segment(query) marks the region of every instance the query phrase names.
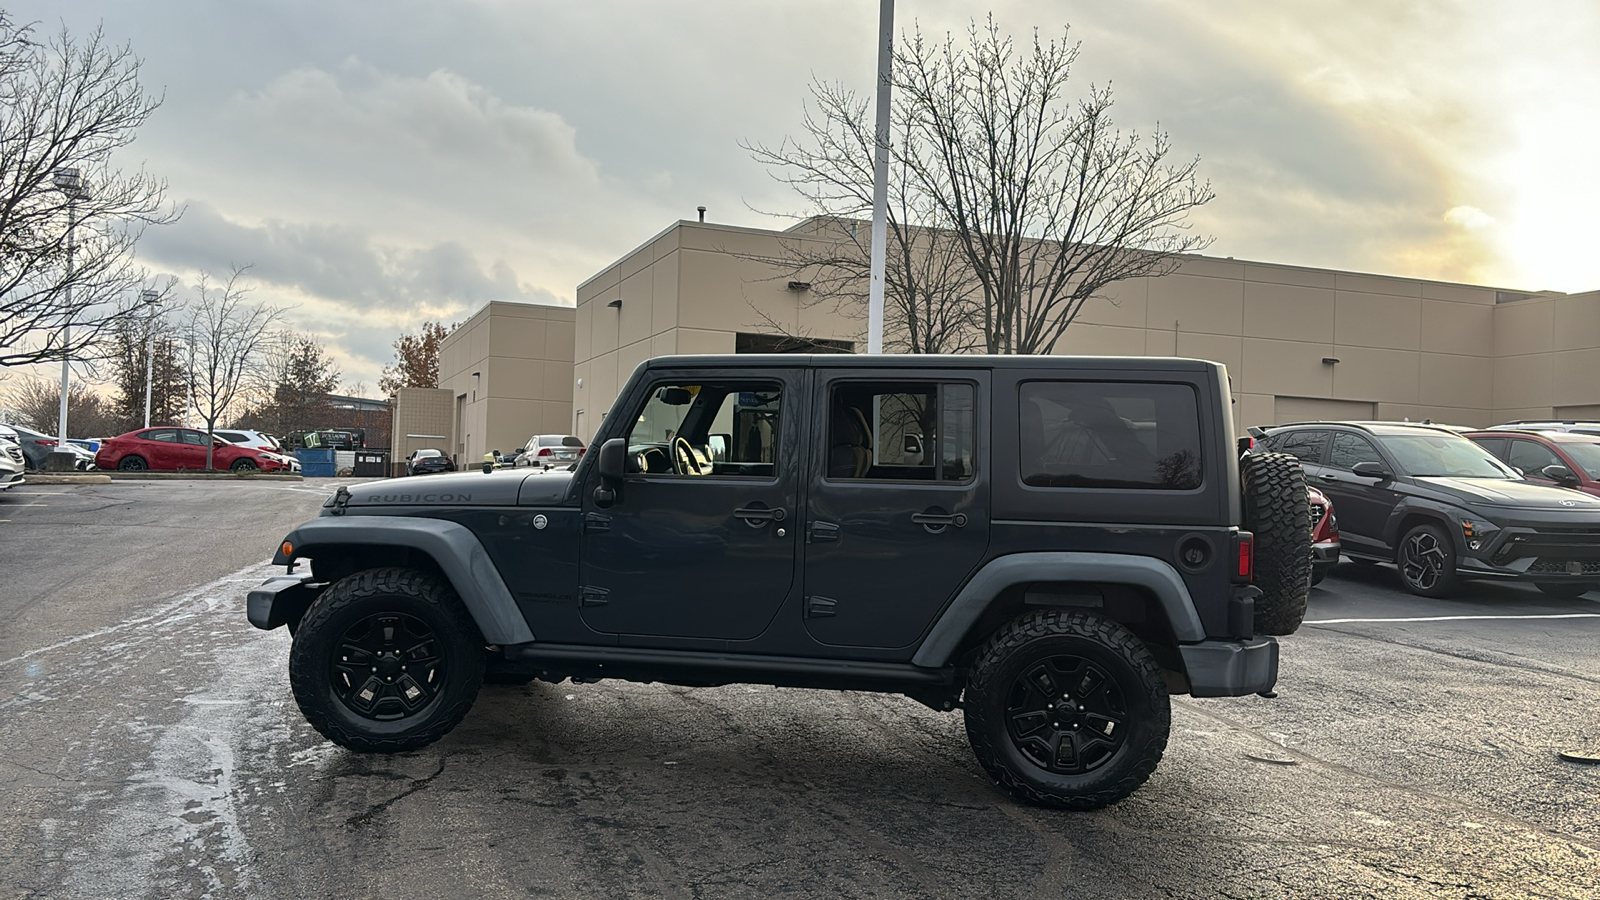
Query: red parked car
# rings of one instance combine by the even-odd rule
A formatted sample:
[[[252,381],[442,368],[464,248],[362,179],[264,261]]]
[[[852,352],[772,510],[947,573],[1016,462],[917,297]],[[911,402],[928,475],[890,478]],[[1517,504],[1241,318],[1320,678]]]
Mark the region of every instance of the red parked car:
[[[207,433],[194,429],[164,426],[126,433],[104,441],[95,458],[96,467],[103,469],[172,471],[181,470],[204,470],[206,466]],[[292,470],[292,463],[288,458],[272,452],[233,444],[219,438],[213,438],[213,467],[218,470],[275,472]]]
[[[1541,431],[1488,430],[1468,432],[1464,435],[1478,444],[1498,459],[1520,470],[1526,479],[1541,484],[1571,488],[1600,497],[1600,437],[1589,434],[1573,432]]]
[[[1320,583],[1328,572],[1339,562],[1342,545],[1332,502],[1319,490],[1308,487],[1311,513],[1313,558],[1311,584]]]

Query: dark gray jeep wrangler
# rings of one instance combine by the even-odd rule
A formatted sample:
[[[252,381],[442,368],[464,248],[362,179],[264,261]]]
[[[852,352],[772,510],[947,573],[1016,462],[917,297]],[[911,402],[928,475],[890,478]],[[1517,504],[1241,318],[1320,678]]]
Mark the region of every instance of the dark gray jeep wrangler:
[[[1209,698],[1271,692],[1277,678],[1278,644],[1270,635],[1292,633],[1304,616],[1310,561],[1307,489],[1292,457],[1238,454],[1232,435],[1228,375],[1218,363],[1164,358],[778,356],[663,357],[642,364],[619,395],[588,454],[569,472],[510,470],[398,479],[338,490],[318,517],[286,535],[273,561],[290,569],[249,594],[249,620],[260,628],[291,628],[291,689],[308,720],[327,738],[355,751],[402,752],[438,740],[465,717],[483,682],[612,678],[696,686],[742,683],[902,693],[941,711],[961,708],[976,757],[995,780],[1025,801],[1081,810],[1122,799],[1151,776],[1169,739],[1171,692]]]

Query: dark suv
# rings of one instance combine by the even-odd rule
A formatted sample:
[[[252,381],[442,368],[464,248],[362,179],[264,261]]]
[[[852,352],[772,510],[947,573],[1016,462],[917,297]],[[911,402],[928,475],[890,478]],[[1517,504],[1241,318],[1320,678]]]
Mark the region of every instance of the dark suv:
[[[1414,593],[1434,598],[1451,594],[1463,578],[1494,578],[1529,581],[1548,594],[1571,598],[1600,586],[1600,498],[1532,483],[1472,441],[1444,427],[1405,424],[1344,422],[1300,424],[1271,429],[1258,446],[1298,457],[1311,482],[1330,497],[1338,511],[1343,553],[1360,562],[1395,561],[1405,586]]]
[[[260,628],[291,627],[290,683],[306,718],[327,738],[357,751],[404,751],[439,739],[464,717],[484,678],[513,681],[616,678],[697,686],[745,683],[903,693],[938,710],[963,709],[971,744],[987,772],[1022,800],[1085,810],[1124,798],[1154,771],[1170,732],[1169,692],[1212,698],[1269,692],[1277,679],[1278,635],[1293,632],[1303,619],[1310,571],[1307,489],[1298,464],[1279,454],[1236,457],[1226,370],[1212,362],[1154,358],[765,356],[654,358],[635,371],[574,471],[506,469],[343,488],[283,541],[274,560],[292,572],[250,592],[249,619]]]

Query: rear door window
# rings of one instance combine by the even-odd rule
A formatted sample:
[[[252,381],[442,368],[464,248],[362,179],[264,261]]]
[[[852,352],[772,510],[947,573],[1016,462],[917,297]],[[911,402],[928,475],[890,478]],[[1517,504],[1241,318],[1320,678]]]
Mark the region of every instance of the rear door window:
[[[1274,436],[1271,451],[1293,455],[1304,463],[1317,464],[1321,461],[1324,448],[1328,442],[1329,432],[1322,430],[1299,430]]]
[[[1020,385],[1019,415],[1022,482],[1033,487],[1193,490],[1203,485],[1198,396],[1190,385],[1140,382],[1029,381]]]

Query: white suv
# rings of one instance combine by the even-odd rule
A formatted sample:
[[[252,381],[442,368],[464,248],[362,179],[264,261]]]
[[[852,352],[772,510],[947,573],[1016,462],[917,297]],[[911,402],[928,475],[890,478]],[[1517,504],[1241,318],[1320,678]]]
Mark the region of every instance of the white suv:
[[[4,436],[0,436],[0,492],[24,482],[25,458],[18,443]]]
[[[299,473],[301,469],[300,463],[291,452],[284,450],[279,442],[272,436],[255,430],[245,429],[226,429],[213,432],[218,437],[237,445],[255,449],[281,457],[289,466],[291,473]]]

